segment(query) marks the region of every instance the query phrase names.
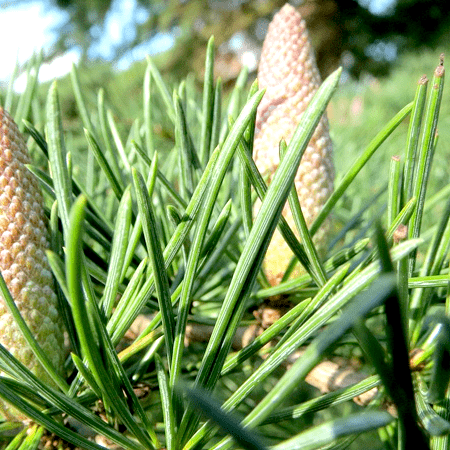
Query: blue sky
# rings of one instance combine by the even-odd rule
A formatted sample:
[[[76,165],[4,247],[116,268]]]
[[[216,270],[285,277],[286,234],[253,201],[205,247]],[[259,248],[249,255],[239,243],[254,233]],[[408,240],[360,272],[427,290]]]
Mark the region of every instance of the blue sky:
[[[42,2],[38,1],[17,6],[11,6],[11,1],[0,0],[0,20],[3,38],[2,47],[2,64],[0,64],[0,81],[8,81],[17,60],[21,63],[25,62],[37,51],[50,49],[56,37],[51,28],[66,19],[63,13],[55,8],[44,7]],[[113,7],[107,17],[104,26],[93,31],[100,38],[98,44],[90,50],[90,56],[96,56],[101,55],[105,58],[111,57],[115,46],[126,40],[132,40],[134,36],[134,30],[132,25],[134,21],[145,21],[147,12],[137,6],[135,0],[114,0]],[[134,60],[139,60],[154,52],[155,48],[164,49],[170,48],[174,38],[169,35],[160,35],[152,42],[142,44],[119,60],[118,65],[119,70],[125,68]],[[71,64],[79,60],[79,51],[73,50],[58,58],[50,65],[45,65],[41,68],[40,75],[41,80],[46,80],[62,76],[70,70]],[[368,7],[373,13],[381,13],[392,4],[395,0],[360,0],[360,3]],[[20,79],[16,88],[20,90]]]
[[[13,70],[16,60],[22,63],[28,60],[34,51],[38,51],[42,48],[49,48],[54,41],[55,37],[50,28],[61,21],[63,18],[56,10],[45,10],[43,6],[38,2],[14,7],[8,7],[10,2],[2,2],[0,12],[0,17],[2,25],[2,32],[4,39],[2,45],[2,63],[0,66],[0,80],[6,80]]]
[[[2,45],[2,64],[0,64],[0,82],[8,81],[17,60],[21,64],[25,63],[34,53],[41,50],[48,51],[57,38],[52,28],[66,21],[68,17],[58,9],[45,6],[39,1],[26,3],[26,5],[10,6],[14,2],[0,0],[0,20],[3,36],[9,37]],[[95,57],[101,55],[106,59],[112,58],[114,47],[127,40],[132,40],[134,36],[133,22],[146,20],[146,12],[138,7],[135,0],[114,0],[111,12],[107,15],[104,26],[92,31],[99,38],[97,44],[90,49],[90,56]],[[71,65],[79,60],[80,50],[74,49],[69,52],[57,58],[50,64],[43,65],[40,70],[40,77],[41,81],[60,77],[70,70]],[[119,60],[118,65],[119,69],[127,67],[134,60],[143,59],[147,54],[151,54],[155,48],[164,50],[170,48],[173,42],[173,37],[166,35],[159,35],[151,44],[147,43],[139,46]],[[16,89],[21,90],[21,79],[17,81]]]

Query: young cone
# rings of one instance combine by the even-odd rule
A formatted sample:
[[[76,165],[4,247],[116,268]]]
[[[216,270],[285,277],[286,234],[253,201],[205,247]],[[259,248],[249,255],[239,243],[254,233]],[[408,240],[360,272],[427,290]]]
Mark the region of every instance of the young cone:
[[[261,173],[268,178],[269,182],[279,163],[279,143],[282,138],[288,143],[302,115],[321,82],[305,23],[295,8],[287,3],[274,17],[270,24],[263,46],[258,72],[259,88],[266,88],[266,92],[258,108],[254,147],[254,159]],[[332,143],[330,138],[327,118],[323,115],[305,152],[295,179],[295,186],[306,222],[310,226],[333,191],[334,169],[332,155]],[[275,285],[279,283],[293,255],[280,232],[276,230],[267,252],[264,262],[264,269],[271,284]],[[314,241],[319,251],[325,250],[329,222],[325,223],[315,236]],[[287,204],[282,213],[290,225],[295,230],[294,222],[290,208]],[[298,275],[302,269],[298,266],[294,274]],[[259,208],[259,202],[255,207],[255,213]]]
[[[7,112],[0,106],[0,271],[20,312],[36,339],[55,367],[62,372],[65,356],[63,324],[57,309],[58,300],[54,288],[54,283],[45,252],[48,247],[47,233],[42,199],[37,180],[25,166],[30,162],[26,143],[16,124]],[[9,311],[2,296],[0,294],[0,342],[14,356],[30,369],[34,374],[47,383],[54,384],[45,370],[34,355]],[[0,402],[0,413],[9,420],[25,420],[22,414],[5,403]]]

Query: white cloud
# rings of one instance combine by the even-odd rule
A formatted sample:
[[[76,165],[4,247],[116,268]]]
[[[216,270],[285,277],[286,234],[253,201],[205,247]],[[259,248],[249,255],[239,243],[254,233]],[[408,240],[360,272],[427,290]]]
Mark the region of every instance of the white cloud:
[[[359,3],[364,6],[368,8],[371,13],[380,15],[384,14],[390,10],[396,3],[396,0],[359,0]]]
[[[73,49],[64,54],[55,58],[49,63],[42,64],[39,71],[39,79],[41,82],[55,79],[65,75],[70,71],[73,63],[77,63],[80,58],[80,51]],[[24,72],[16,79],[14,87],[17,92],[24,92],[26,85],[26,75]]]
[[[49,49],[56,38],[50,30],[50,28],[62,20],[64,20],[64,16],[58,10],[47,8],[40,2],[33,2],[22,5],[8,7],[5,5],[0,11],[0,17],[2,33],[2,63],[0,66],[0,80],[8,80],[12,72],[17,61],[21,64],[25,63],[33,54],[34,52],[38,52],[42,49]]]

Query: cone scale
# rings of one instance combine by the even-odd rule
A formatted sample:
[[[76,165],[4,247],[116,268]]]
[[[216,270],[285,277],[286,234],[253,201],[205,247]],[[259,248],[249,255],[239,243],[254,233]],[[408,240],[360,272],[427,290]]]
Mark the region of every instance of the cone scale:
[[[25,165],[30,162],[27,147],[24,139],[10,115],[0,106],[0,271],[21,314],[43,350],[49,357],[55,368],[62,372],[65,355],[63,324],[57,308],[58,301],[54,288],[54,283],[45,252],[48,247],[48,233],[46,228],[42,197],[37,180]],[[16,358],[26,366],[41,380],[54,386],[54,384],[31,350],[9,311],[2,296],[0,294],[0,343]],[[19,412],[0,400],[0,412],[7,420],[26,420]]]
[[[270,181],[279,164],[279,143],[283,138],[288,144],[301,118],[302,114],[320,85],[321,81],[305,22],[295,8],[287,3],[274,17],[270,25],[263,45],[258,72],[259,88],[265,88],[266,92],[258,108],[256,124],[254,148],[254,160],[261,173]],[[332,148],[327,117],[323,115],[302,158],[295,180],[295,186],[307,225],[311,225],[333,190],[334,170]],[[276,230],[268,249],[263,265],[267,278],[272,285],[277,285],[281,280],[293,255],[289,247],[278,230]],[[324,251],[330,224],[326,222],[314,237],[314,242],[320,253]],[[290,208],[287,204],[283,211],[283,215],[293,230],[295,230],[294,222]],[[292,275],[298,275],[303,271],[298,263]],[[260,202],[255,207],[255,214],[259,211]]]

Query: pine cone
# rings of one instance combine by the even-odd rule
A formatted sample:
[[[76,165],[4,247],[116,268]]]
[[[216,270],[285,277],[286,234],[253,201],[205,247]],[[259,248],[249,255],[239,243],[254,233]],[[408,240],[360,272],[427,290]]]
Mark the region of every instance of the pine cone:
[[[320,85],[321,81],[305,23],[295,8],[287,3],[274,17],[270,24],[263,46],[258,72],[259,88],[266,88],[266,92],[258,108],[254,147],[254,159],[261,173],[270,180],[279,163],[279,143],[282,138],[288,143],[301,119],[302,114]],[[327,119],[325,114],[320,121],[305,152],[295,179],[295,185],[306,223],[310,226],[333,191],[334,169],[332,155],[332,147]],[[280,232],[276,230],[267,252],[264,263],[264,269],[271,285],[279,284],[292,256],[292,252],[284,240]],[[314,241],[319,251],[323,252],[326,246],[326,237],[331,224],[327,221],[315,235]],[[295,230],[292,214],[287,204],[282,213],[290,225]],[[293,275],[298,275],[302,271],[299,265]],[[258,203],[255,207],[255,213],[260,208]]]
[[[26,143],[16,124],[7,112],[0,106],[0,270],[14,300],[23,317],[40,345],[58,370],[62,373],[65,356],[63,324],[57,308],[58,301],[54,288],[54,283],[45,252],[48,247],[48,241],[42,197],[37,180],[25,166],[30,162]],[[0,343],[44,382],[54,385],[48,374],[35,357],[7,308],[4,300],[0,295]],[[25,420],[24,416],[7,404],[0,401],[0,413],[10,420]]]

